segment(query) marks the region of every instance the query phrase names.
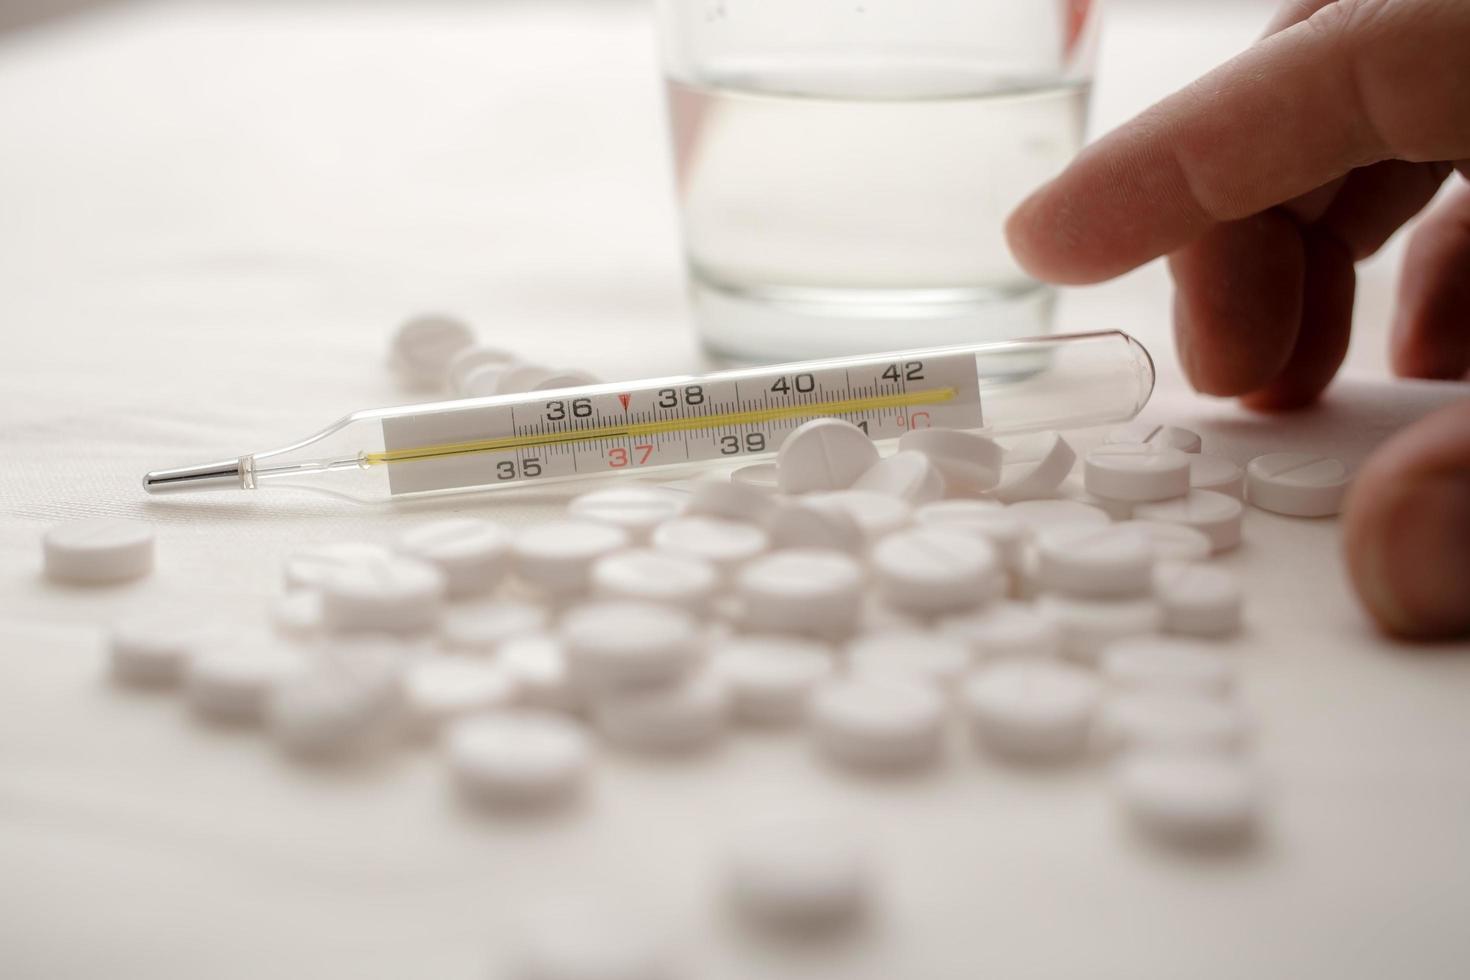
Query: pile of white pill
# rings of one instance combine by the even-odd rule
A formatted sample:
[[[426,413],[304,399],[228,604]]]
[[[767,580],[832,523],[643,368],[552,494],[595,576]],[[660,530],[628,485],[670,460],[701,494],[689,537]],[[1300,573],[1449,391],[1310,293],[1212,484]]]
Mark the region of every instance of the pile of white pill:
[[[1221,848],[1249,843],[1262,820],[1261,785],[1251,757],[1252,718],[1238,697],[1235,666],[1219,642],[1241,630],[1243,594],[1235,575],[1211,560],[1241,543],[1245,500],[1276,513],[1314,518],[1337,513],[1349,478],[1340,461],[1302,454],[1268,454],[1241,466],[1203,453],[1200,436],[1176,427],[1131,423],[1080,457],[1065,436],[1048,432],[1003,444],[979,432],[913,431],[885,456],[855,424],[819,418],[791,434],[775,461],[680,485],[611,482],[573,500],[561,518],[514,532],[476,517],[426,521],[387,541],[350,541],[305,548],[287,558],[269,632],[230,641],[180,616],[123,620],[110,630],[111,673],[119,684],[177,690],[202,722],[263,729],[288,757],[318,764],[432,744],[442,754],[447,782],[469,806],[492,811],[565,808],[584,796],[601,754],[694,755],[747,728],[785,731],[810,743],[814,758],[841,774],[922,770],[943,765],[955,729],[993,764],[1039,770],[1094,764],[1110,783],[1125,822],[1164,847]],[[728,849],[729,904],[759,928],[826,928],[860,920],[882,871],[839,826],[821,822],[767,826]],[[95,584],[136,579],[153,568],[152,533],[129,522],[93,521],[54,527],[44,538],[45,571],[56,582]],[[471,378],[501,362],[438,319],[401,332],[396,355],[426,378],[480,350]],[[656,955],[633,942],[619,955]],[[543,963],[536,976],[568,976]]]
[[[524,361],[511,351],[479,343],[472,328],[456,317],[444,315],[425,315],[405,322],[393,337],[390,353],[390,365],[402,380],[412,388],[443,391],[456,398],[483,397],[595,384],[597,379],[584,371],[552,367]]]

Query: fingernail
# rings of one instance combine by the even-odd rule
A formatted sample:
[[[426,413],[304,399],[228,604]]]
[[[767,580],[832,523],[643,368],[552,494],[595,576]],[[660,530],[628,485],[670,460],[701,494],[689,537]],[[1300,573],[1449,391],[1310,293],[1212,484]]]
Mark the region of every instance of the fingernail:
[[[1357,583],[1366,604],[1389,631],[1410,638],[1440,638],[1470,634],[1470,474],[1456,473],[1407,477],[1379,513],[1366,542]]]

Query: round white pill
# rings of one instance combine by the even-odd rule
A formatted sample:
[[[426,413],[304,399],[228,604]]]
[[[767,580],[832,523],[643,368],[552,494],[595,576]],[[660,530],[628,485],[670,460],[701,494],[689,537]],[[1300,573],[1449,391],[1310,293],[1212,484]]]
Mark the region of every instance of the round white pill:
[[[1347,468],[1340,460],[1308,453],[1277,453],[1255,457],[1246,467],[1247,498],[1253,506],[1279,514],[1301,517],[1322,517],[1338,514],[1350,480]]]
[[[914,451],[905,451],[879,460],[867,469],[852,485],[853,490],[889,495],[912,505],[923,504],[939,500],[945,494],[945,484],[940,472],[927,455]]]
[[[696,481],[689,499],[687,513],[693,516],[705,516],[760,525],[768,519],[774,507],[771,494],[744,483],[731,480],[708,479]]]
[[[920,629],[889,630],[858,637],[846,646],[848,669],[854,677],[889,678],[930,683],[943,692],[955,688],[969,667],[971,659],[970,648],[963,640],[942,632]]]
[[[1067,441],[1055,432],[1044,432],[1020,441],[1007,450],[999,482],[991,494],[997,499],[1008,503],[1045,497],[1052,493],[1068,476],[1076,459],[1075,451]]]
[[[50,528],[43,537],[43,554],[45,574],[54,581],[73,584],[115,584],[139,578],[149,573],[154,565],[154,533],[148,526],[133,521],[110,519],[91,519],[64,523]]]
[[[398,536],[397,548],[402,553],[435,566],[443,573],[449,597],[459,598],[488,592],[496,586],[509,568],[510,535],[501,527],[488,521],[470,518],[458,518],[432,522],[415,527]]]
[[[1005,452],[999,444],[979,433],[962,430],[936,428],[912,430],[899,437],[899,452],[916,451],[925,455],[941,475],[946,492],[952,495],[975,495],[992,490],[999,482]]]
[[[864,597],[859,621],[854,633],[858,634],[883,632],[897,630],[916,630],[925,628],[924,619],[911,613],[897,609],[887,603],[881,596],[871,592]]]
[[[518,358],[513,353],[502,349],[472,344],[462,349],[451,357],[446,367],[446,373],[449,390],[457,394],[467,394],[466,383],[472,374],[478,370],[487,367],[504,368],[516,362]]]
[[[944,723],[944,700],[931,685],[888,677],[872,677],[833,681],[821,687],[813,694],[809,715],[816,742],[827,756],[843,764],[866,768],[911,768],[933,763],[941,752]]]
[[[1124,599],[1110,600],[1088,599],[1048,594],[1040,597],[1036,603],[1037,611],[1056,625],[1061,633],[1063,655],[1087,663],[1094,663],[1102,648],[1112,641],[1126,637],[1156,632],[1162,626],[1162,610],[1153,599]]]
[[[914,518],[917,523],[948,524],[962,526],[973,520],[982,520],[987,517],[1004,512],[1005,505],[998,501],[987,499],[956,499],[937,501],[922,505],[914,510]]]
[[[742,568],[736,580],[737,592],[743,604],[746,626],[754,631],[840,637],[851,631],[862,606],[863,568],[848,555],[836,551],[816,549],[791,549],[760,557]]]
[[[396,556],[385,561],[344,565],[327,572],[320,582],[324,623],[329,629],[342,632],[369,632],[412,633],[434,628],[442,614],[447,582],[437,567],[415,559]]]
[[[850,515],[870,542],[890,532],[904,528],[910,521],[913,508],[902,498],[870,490],[850,489],[848,490],[809,494],[802,498],[801,505],[820,510],[836,510]]]
[[[1049,658],[1061,653],[1061,633],[1056,624],[1036,611],[1028,602],[1005,601],[990,605],[981,610],[956,616],[946,617],[939,622],[940,631],[968,643],[975,657],[986,661],[1022,657]]]
[[[265,713],[267,729],[278,745],[289,754],[312,759],[334,758],[384,747],[397,734],[402,712],[402,652],[395,645],[363,644],[326,651],[308,668],[273,688],[267,699]]]
[[[1191,454],[1199,454],[1202,447],[1201,437],[1193,431],[1179,427],[1135,420],[1127,424],[1110,430],[1105,438],[1105,442],[1111,444],[1144,444],[1154,448],[1168,448]]]
[[[915,513],[915,522],[922,526],[933,526],[986,539],[996,549],[1002,564],[1009,571],[1017,570],[1022,559],[1025,545],[1032,535],[1030,525],[997,501],[981,500],[949,500],[931,503],[918,508]]]
[[[1158,567],[1154,576],[1155,595],[1163,609],[1163,627],[1169,633],[1214,637],[1228,636],[1238,631],[1241,624],[1243,601],[1239,580],[1233,573],[1221,568],[1200,564],[1171,562]]]
[[[1002,595],[1006,587],[1006,581],[994,548],[982,538],[954,534],[938,527],[926,526],[888,535],[874,546],[871,558],[874,577],[880,593],[889,604],[899,609],[920,614],[952,613],[984,604]]]
[[[728,639],[716,645],[712,652],[711,670],[724,682],[729,694],[731,711],[736,720],[755,725],[783,725],[798,722],[804,717],[812,690],[833,676],[836,662],[829,647],[816,642],[787,636],[758,635]]]
[[[1212,695],[1194,691],[1155,688],[1124,691],[1111,697],[1100,714],[1098,730],[1102,746],[1112,752],[1145,748],[1227,753],[1239,750],[1246,740],[1249,727],[1244,715],[1236,704]]]
[[[864,533],[857,521],[846,509],[809,507],[806,498],[778,503],[765,524],[773,547],[780,549],[829,549],[858,554],[864,548],[866,541]]]
[[[1207,559],[1213,551],[1211,541],[1202,531],[1180,524],[1152,520],[1135,519],[1119,522],[1115,527],[1140,534],[1148,541],[1156,561],[1201,561]]]
[[[779,930],[824,931],[850,924],[864,912],[870,888],[870,872],[863,851],[841,825],[818,821],[774,820],[747,834],[731,850],[728,874],[730,893],[737,912],[758,925]]]
[[[542,807],[567,801],[580,789],[589,771],[591,751],[588,739],[579,724],[560,715],[524,710],[510,710],[456,720],[444,733],[445,756],[456,787],[465,800],[486,806]]]
[[[1125,758],[1114,770],[1114,785],[1125,813],[1139,829],[1163,843],[1189,847],[1237,846],[1252,838],[1259,824],[1261,806],[1259,781],[1254,772],[1240,760],[1225,757],[1165,752],[1140,752]]]
[[[757,463],[738,468],[730,474],[730,481],[769,493],[775,492],[779,488],[778,471],[777,465],[773,463]]]
[[[594,522],[563,520],[536,525],[522,531],[511,543],[514,566],[520,578],[554,596],[562,597],[583,594],[588,590],[591,565],[599,558],[627,547],[629,539],[628,533],[620,528]]]
[[[445,616],[441,625],[440,636],[445,645],[453,650],[486,653],[496,651],[502,644],[516,637],[541,631],[547,626],[550,617],[547,608],[539,604],[513,599],[504,599],[451,608]]]
[[[1056,763],[1073,760],[1085,751],[1098,699],[1098,684],[1087,672],[1064,664],[1036,660],[1007,662],[987,666],[967,682],[962,689],[962,701],[976,742],[997,756],[1015,761]]]
[[[189,659],[215,639],[215,630],[197,622],[167,613],[129,617],[114,625],[109,633],[108,646],[113,678],[124,684],[143,687],[162,687],[176,685],[182,677]]]
[[[1088,452],[1084,461],[1084,483],[1087,491],[1100,497],[1131,502],[1163,500],[1184,495],[1190,490],[1190,463],[1188,455],[1177,450],[1137,444],[1119,443],[1100,446]]]
[[[529,391],[551,391],[569,388],[575,388],[602,383],[600,379],[590,373],[578,370],[558,369],[553,369],[533,384]]]
[[[1037,535],[1038,581],[1047,589],[1069,595],[1096,598],[1121,598],[1147,595],[1151,589],[1151,574],[1154,562],[1154,548],[1144,534],[1120,525],[1103,525],[1073,524],[1051,528]]]
[[[782,444],[777,457],[778,488],[785,493],[803,493],[815,491],[847,489],[879,459],[878,451],[866,433],[852,423],[834,418],[818,418],[805,423],[792,432]]]
[[[317,589],[328,575],[343,567],[353,565],[383,563],[393,558],[393,552],[385,546],[367,542],[345,541],[312,546],[298,551],[288,556],[283,565],[284,583],[287,589]]]
[[[540,633],[529,633],[506,640],[496,652],[495,664],[510,677],[520,702],[530,707],[572,714],[579,713],[585,706],[585,693],[571,678],[562,644],[556,637]]]
[[[242,725],[257,724],[262,720],[268,697],[275,688],[307,670],[308,661],[299,653],[291,649],[254,642],[241,642],[202,650],[190,659],[185,669],[185,693],[187,701],[196,715],[211,722]]]
[[[653,531],[652,544],[656,549],[705,561],[724,571],[736,567],[768,550],[770,546],[770,537],[764,529],[755,525],[712,517],[690,516],[667,521]]]
[[[1165,501],[1141,504],[1134,509],[1137,519],[1179,524],[1201,532],[1210,540],[1212,551],[1218,553],[1236,547],[1240,542],[1244,505],[1234,497],[1210,491],[1193,490],[1183,497]]]
[[[683,512],[687,502],[687,496],[669,490],[652,487],[626,486],[596,490],[576,497],[568,504],[568,513],[575,519],[600,523],[622,528],[635,540],[646,540],[653,529]]]
[[[434,737],[447,721],[477,712],[509,706],[517,695],[513,678],[496,663],[479,658],[450,655],[433,655],[416,660],[408,666],[403,682],[408,720],[412,733],[421,737]]]
[[[1133,517],[1134,502],[1113,500],[1097,496],[1087,490],[1082,475],[1074,472],[1067,477],[1054,493],[1057,498],[1073,501],[1095,507],[1103,511],[1114,521],[1124,521]]]
[[[558,376],[561,372],[541,364],[519,362],[508,366],[497,374],[494,394],[500,395],[525,393],[540,389],[545,382]]]
[[[1059,434],[1052,431],[1043,431],[1017,437],[1006,438],[998,440],[1003,449],[1003,465],[1034,461],[1046,458],[1054,451],[1054,436]]]
[[[1200,644],[1160,637],[1134,637],[1113,642],[1102,651],[1099,665],[1103,677],[1116,687],[1126,689],[1159,689],[1209,695],[1227,694],[1234,682],[1234,670],[1230,661],[1219,653]]]
[[[662,604],[625,600],[593,602],[567,612],[559,627],[572,677],[594,689],[664,683],[677,679],[690,668],[700,652],[701,641],[694,619],[683,611]]]
[[[474,333],[464,322],[449,316],[433,314],[416,317],[406,322],[397,329],[391,343],[390,360],[393,366],[408,381],[421,386],[439,386],[446,378],[449,364],[455,356],[474,344]]]
[[[714,565],[700,558],[648,549],[635,549],[615,553],[599,559],[593,566],[591,576],[593,593],[600,598],[641,600],[668,603],[697,614],[708,608],[718,588],[720,577]]]
[[[720,678],[710,673],[702,673],[660,686],[614,691],[594,699],[593,712],[598,729],[610,742],[635,751],[659,753],[688,751],[709,746],[722,734],[729,714],[729,693]]]
[[[276,598],[271,604],[270,613],[271,622],[277,631],[284,636],[300,640],[308,640],[316,637],[325,629],[321,594],[313,589],[296,589]]]
[[[1192,489],[1219,492],[1240,499],[1244,498],[1245,475],[1243,469],[1231,460],[1221,457],[1202,454],[1197,454],[1190,457],[1190,485]]]
[[[1017,502],[1007,507],[1006,512],[1012,517],[1020,521],[1033,531],[1038,532],[1062,524],[1105,525],[1111,521],[1107,513],[1098,507],[1076,501],[1061,499],[1034,499]]]
[[[456,395],[465,398],[479,398],[496,396],[501,393],[500,388],[501,376],[518,362],[513,361],[499,364],[482,364],[467,371],[455,390]]]

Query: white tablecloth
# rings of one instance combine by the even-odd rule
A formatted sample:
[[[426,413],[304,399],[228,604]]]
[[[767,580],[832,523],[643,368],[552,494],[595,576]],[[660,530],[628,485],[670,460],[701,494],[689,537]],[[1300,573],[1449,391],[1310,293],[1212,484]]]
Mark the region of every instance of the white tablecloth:
[[[454,807],[436,757],[413,752],[371,772],[319,773],[284,764],[262,739],[202,730],[170,699],[119,694],[104,682],[101,627],[138,606],[180,607],[243,628],[260,622],[285,552],[304,541],[385,536],[426,512],[478,512],[516,523],[549,511],[554,492],[380,509],[266,493],[146,500],[137,485],[142,470],[259,449],[305,432],[352,408],[409,400],[382,365],[385,335],[404,314],[442,307],[473,318],[489,342],[615,379],[681,371],[698,364],[685,317],[652,33],[642,9],[615,4],[135,4],[0,40],[0,766],[0,975],[12,977],[484,977],[500,955],[511,914],[533,895],[589,889],[622,896],[671,929],[701,977],[1461,977],[1470,947],[1462,916],[1470,898],[1470,660],[1461,648],[1424,653],[1387,644],[1369,629],[1343,578],[1335,525],[1250,514],[1247,544],[1227,560],[1249,583],[1250,629],[1234,644],[1271,788],[1269,835],[1257,852],[1227,860],[1185,860],[1144,847],[1121,829],[1097,769],[1041,778],[980,760],[958,736],[942,768],[918,779],[867,781],[831,771],[798,738],[739,736],[707,760],[670,765],[606,757],[584,806],[551,821],[479,819]],[[1164,372],[1154,414],[1199,427],[1214,450],[1241,459],[1279,446],[1323,446],[1355,462],[1392,429],[1458,393],[1454,386],[1388,384],[1382,354],[1394,249],[1366,267],[1350,375],[1320,410],[1278,423],[1186,394],[1170,361],[1165,277],[1158,266],[1067,298],[1062,326],[1128,328],[1150,343]],[[784,804],[835,814],[873,841],[883,874],[882,904],[870,930],[820,951],[755,941],[721,917],[711,884],[722,842],[751,813]],[[1118,4],[1105,41],[1096,115],[1111,123],[1249,41],[1265,17],[1261,4]],[[159,573],[123,589],[64,590],[40,580],[38,534],[52,522],[93,515],[139,517],[160,529]]]

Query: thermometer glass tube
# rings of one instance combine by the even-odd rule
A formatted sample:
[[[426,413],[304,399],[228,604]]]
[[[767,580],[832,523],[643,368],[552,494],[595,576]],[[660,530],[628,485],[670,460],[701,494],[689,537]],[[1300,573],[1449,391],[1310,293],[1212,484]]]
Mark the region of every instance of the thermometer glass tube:
[[[359,411],[292,445],[206,464],[151,472],[143,479],[147,492],[282,487],[313,489],[365,501],[434,494],[483,491],[517,485],[667,469],[744,461],[774,454],[788,435],[810,418],[835,417],[849,420],[878,441],[895,439],[911,429],[930,427],[970,429],[1000,434],[1101,425],[1133,419],[1149,399],[1155,378],[1151,358],[1141,344],[1123,332],[1097,332],[757,367],[703,375],[673,377]]]

